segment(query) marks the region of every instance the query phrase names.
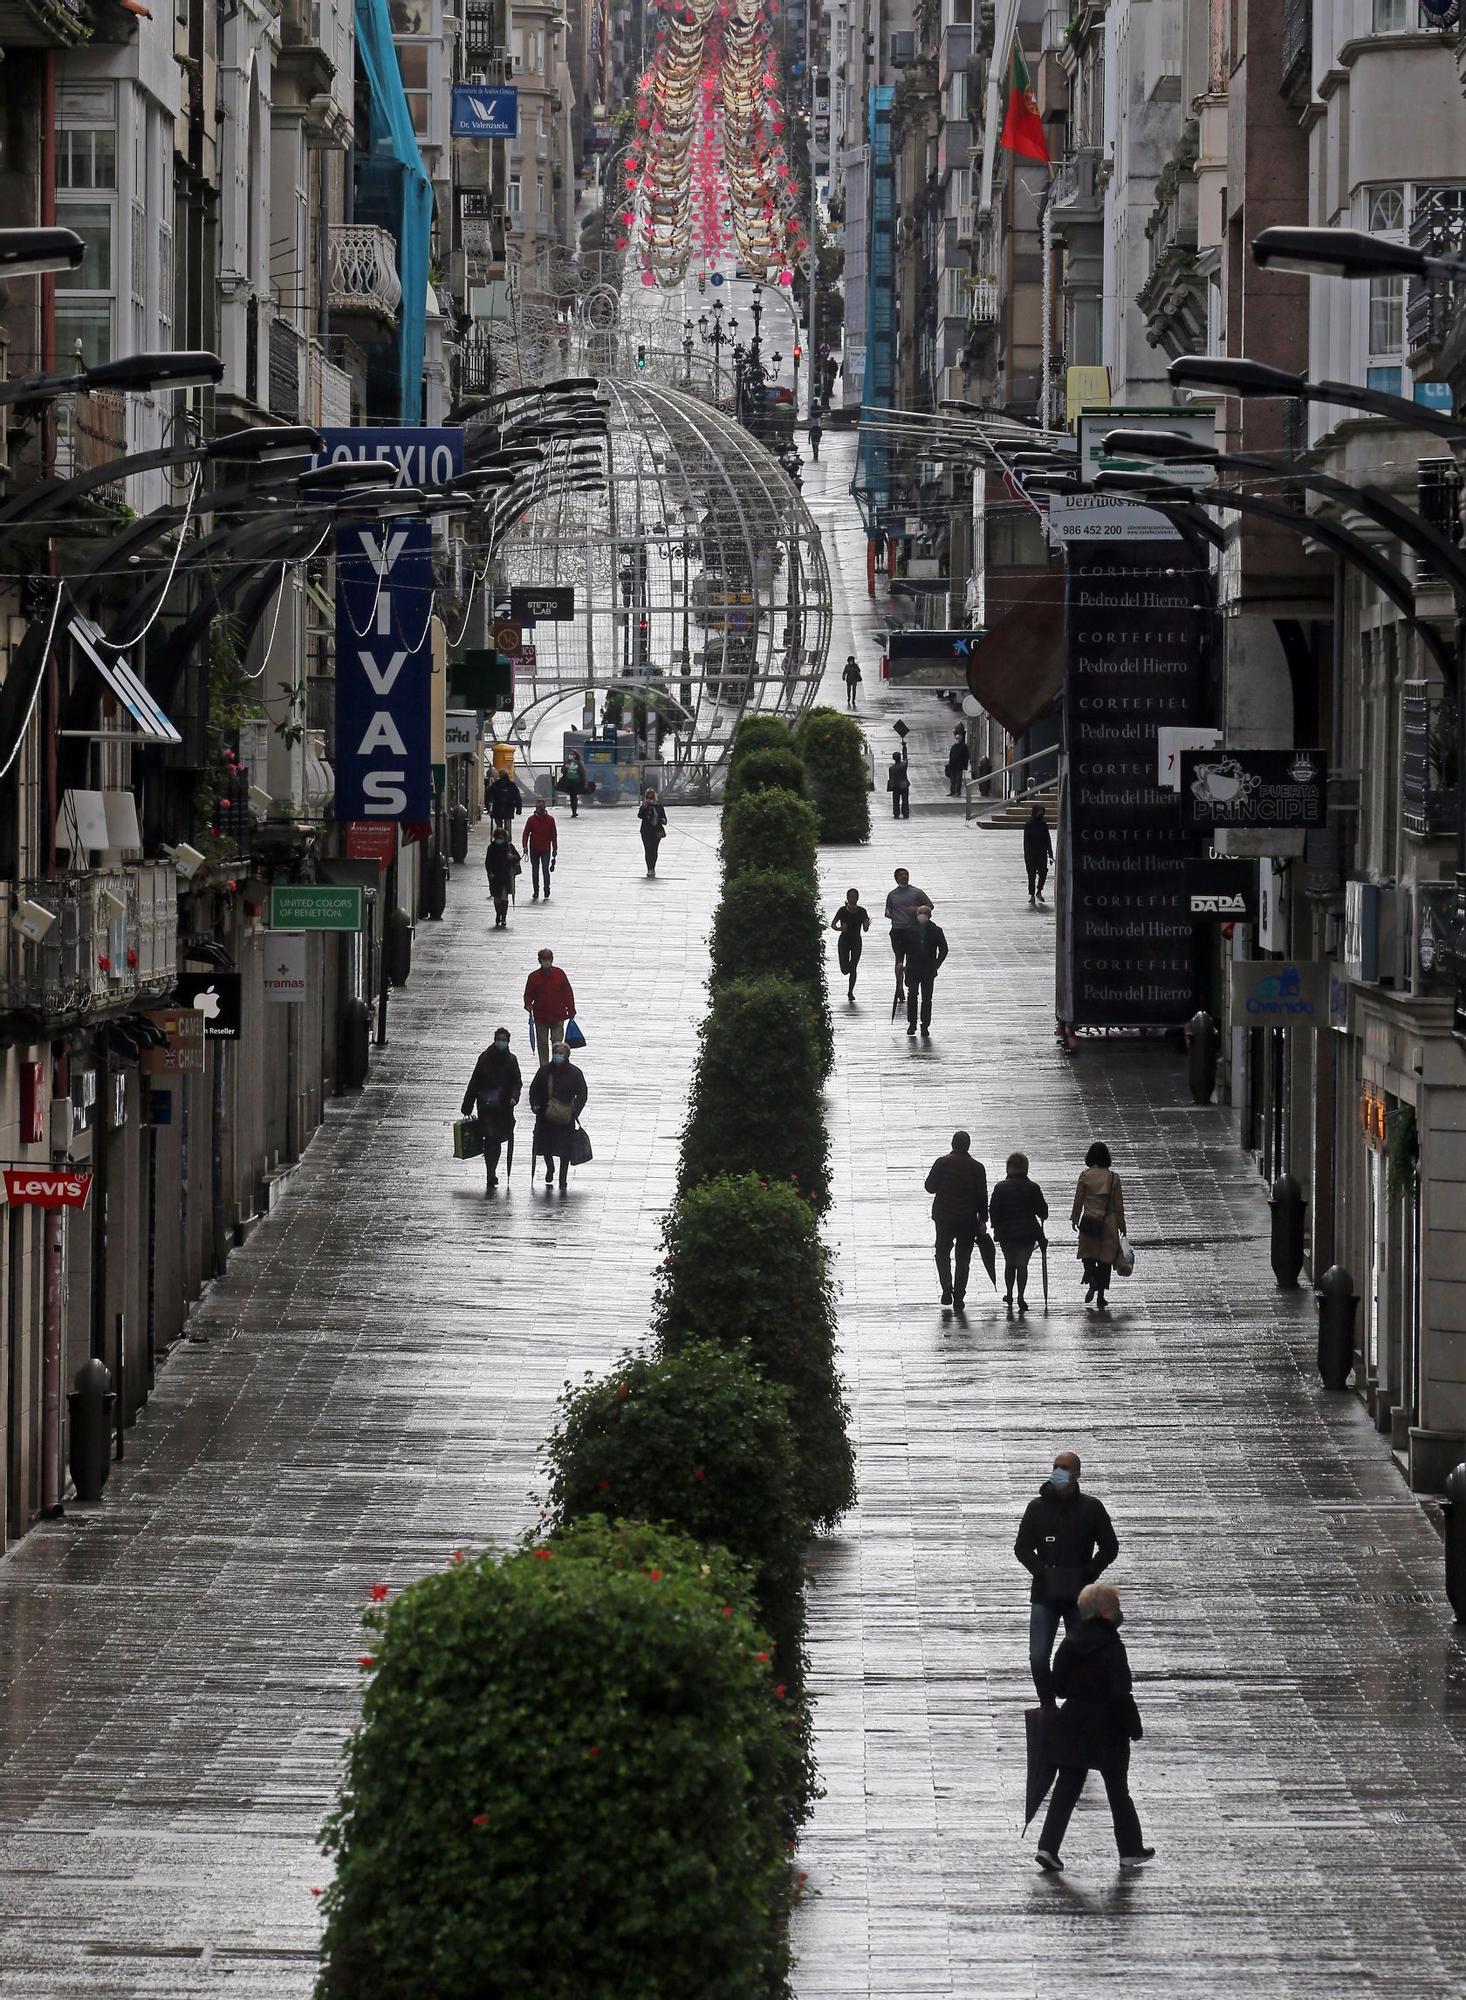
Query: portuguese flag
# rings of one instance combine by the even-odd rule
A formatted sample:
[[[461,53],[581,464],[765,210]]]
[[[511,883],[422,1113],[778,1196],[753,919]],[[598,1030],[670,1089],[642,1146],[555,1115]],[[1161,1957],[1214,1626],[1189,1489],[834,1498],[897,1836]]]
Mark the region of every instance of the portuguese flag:
[[[1008,97],[1005,117],[999,143],[1014,154],[1051,163],[1036,98],[1020,46],[1015,38],[1012,54]]]

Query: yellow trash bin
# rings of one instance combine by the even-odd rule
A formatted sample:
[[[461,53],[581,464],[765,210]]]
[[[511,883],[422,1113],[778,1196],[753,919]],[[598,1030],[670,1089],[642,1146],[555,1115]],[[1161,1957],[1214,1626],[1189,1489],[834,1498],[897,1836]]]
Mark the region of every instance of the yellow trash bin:
[[[515,756],[515,748],[512,744],[499,742],[493,745],[492,758],[495,773],[506,773],[512,778],[514,774]]]

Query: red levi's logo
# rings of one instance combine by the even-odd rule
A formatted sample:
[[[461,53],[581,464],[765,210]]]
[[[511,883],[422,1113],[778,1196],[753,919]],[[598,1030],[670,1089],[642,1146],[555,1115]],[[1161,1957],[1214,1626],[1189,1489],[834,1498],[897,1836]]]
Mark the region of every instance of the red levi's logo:
[[[4,1170],[6,1199],[12,1206],[33,1205],[48,1209],[67,1207],[83,1209],[87,1206],[93,1175],[90,1169],[54,1170],[20,1168]]]

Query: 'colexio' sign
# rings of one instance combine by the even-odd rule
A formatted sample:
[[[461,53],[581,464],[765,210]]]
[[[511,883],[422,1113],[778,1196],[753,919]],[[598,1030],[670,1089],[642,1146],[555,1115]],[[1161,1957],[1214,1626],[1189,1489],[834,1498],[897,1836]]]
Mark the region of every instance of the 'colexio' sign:
[[[11,1206],[31,1205],[49,1209],[66,1207],[84,1209],[87,1205],[93,1177],[92,1169],[58,1170],[19,1168],[4,1170],[6,1199]]]

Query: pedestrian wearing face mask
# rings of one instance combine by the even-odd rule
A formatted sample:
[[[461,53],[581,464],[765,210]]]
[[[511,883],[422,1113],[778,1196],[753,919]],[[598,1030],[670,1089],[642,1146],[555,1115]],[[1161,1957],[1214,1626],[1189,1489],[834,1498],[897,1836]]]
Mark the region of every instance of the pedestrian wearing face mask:
[[[553,1044],[562,1041],[566,1025],[575,1015],[574,996],[567,975],[555,965],[552,951],[546,948],[538,953],[538,969],[529,975],[524,994],[524,1005],[533,1026],[541,1070],[549,1063]]]
[[[948,956],[949,950],[945,934],[933,921],[930,906],[920,905],[915,912],[915,924],[907,940],[904,964],[909,1037],[918,1033],[918,1016],[921,1036],[929,1039],[935,977]]]
[[[1080,1490],[1080,1457],[1068,1450],[1055,1456],[1051,1473],[1025,1511],[1013,1546],[1017,1559],[1031,1574],[1030,1657],[1033,1680],[1041,1706],[1052,1707],[1055,1699],[1050,1657],[1061,1620],[1070,1634],[1078,1628],[1080,1592],[1114,1562],[1120,1545],[1103,1502]]]
[[[492,1043],[479,1056],[464,1096],[461,1115],[476,1117],[482,1139],[486,1172],[486,1195],[498,1186],[498,1167],[502,1146],[513,1137],[515,1109],[522,1092],[522,1077],[519,1063],[512,1051],[509,1027],[497,1027]]]
[[[582,1071],[570,1061],[566,1044],[555,1041],[549,1063],[538,1071],[530,1086],[529,1104],[536,1117],[533,1146],[534,1155],[545,1159],[547,1187],[554,1181],[554,1161],[559,1161],[559,1187],[563,1193],[567,1188],[572,1145],[577,1122],[588,1099],[588,1087]]]
[[[521,857],[506,831],[501,828],[494,831],[486,848],[485,859],[486,874],[495,911],[495,929],[507,928],[507,915],[521,868]]]
[[[1118,1594],[1109,1584],[1094,1582],[1081,1591],[1077,1607],[1080,1623],[1063,1640],[1053,1666],[1053,1683],[1064,1705],[1052,1718],[1047,1736],[1048,1760],[1059,1767],[1035,1859],[1046,1872],[1061,1872],[1060,1847],[1089,1770],[1097,1768],[1104,1780],[1121,1867],[1138,1866],[1154,1858],[1155,1848],[1145,1845],[1139,1817],[1128,1788],[1130,1745],[1144,1736],[1126,1650],[1118,1632],[1124,1618]]]
[[[659,850],[667,831],[667,814],[654,789],[647,787],[638,811],[647,877],[655,877]]]

